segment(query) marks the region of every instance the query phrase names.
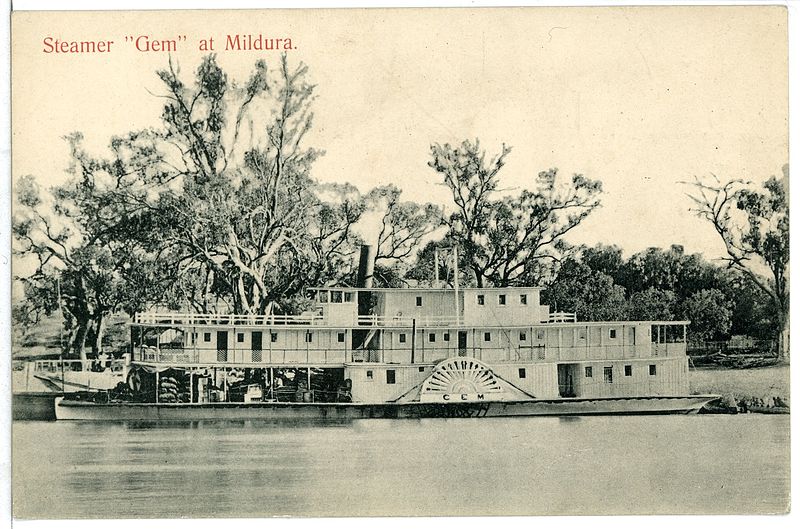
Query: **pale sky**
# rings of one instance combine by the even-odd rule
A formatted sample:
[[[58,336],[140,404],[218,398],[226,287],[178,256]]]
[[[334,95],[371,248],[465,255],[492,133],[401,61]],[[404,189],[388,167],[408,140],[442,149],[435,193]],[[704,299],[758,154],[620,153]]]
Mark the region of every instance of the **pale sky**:
[[[350,182],[365,191],[375,185],[394,183],[404,190],[405,199],[449,205],[449,195],[427,164],[430,144],[478,138],[490,152],[497,152],[503,142],[514,147],[501,174],[501,187],[512,193],[532,185],[537,172],[557,166],[566,180],[574,171],[604,182],[603,206],[570,235],[571,242],[617,244],[629,255],[651,246],[684,245],[687,252],[719,257],[724,249],[711,228],[689,213],[688,188],[676,182],[714,173],[723,179],[742,178],[759,181],[780,173],[788,158],[788,85],[786,9],[779,7],[653,7],[645,8],[583,8],[388,10],[71,13],[15,13],[12,22],[12,177],[33,174],[43,182],[63,182],[68,159],[63,134],[82,130],[90,146],[103,147],[110,135],[157,124],[162,101],[150,94],[163,92],[154,70],[167,66],[167,53],[137,52],[123,37],[147,34],[157,39],[187,35],[174,54],[188,82],[204,53],[196,49],[201,38],[214,37],[220,65],[242,82],[258,58],[277,66],[279,52],[224,51],[225,34],[250,34],[292,39],[291,61],[304,60],[317,87],[315,127],[306,144],[327,151],[314,167],[314,176],[321,181]],[[65,40],[114,40],[111,54],[43,54],[42,39],[48,36]]]

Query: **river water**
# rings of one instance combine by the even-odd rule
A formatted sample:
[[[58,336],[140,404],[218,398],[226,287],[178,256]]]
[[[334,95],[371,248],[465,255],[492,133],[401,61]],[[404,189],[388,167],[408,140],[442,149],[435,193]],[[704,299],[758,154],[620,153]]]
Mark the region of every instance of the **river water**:
[[[12,434],[14,516],[21,518],[237,517],[363,515],[462,515],[708,513],[773,513],[787,510],[789,490],[789,417],[757,415],[668,416],[395,420],[362,420],[338,424],[239,422],[194,422],[167,424],[15,421]]]

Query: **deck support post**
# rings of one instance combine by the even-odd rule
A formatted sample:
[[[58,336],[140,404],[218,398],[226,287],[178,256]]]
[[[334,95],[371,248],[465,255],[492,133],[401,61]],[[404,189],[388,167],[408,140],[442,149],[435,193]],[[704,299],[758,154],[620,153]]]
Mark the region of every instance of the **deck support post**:
[[[416,319],[412,317],[412,321],[411,352],[411,364],[415,363],[415,356],[416,334]]]
[[[159,368],[156,368],[155,379],[155,402],[158,403],[159,401],[159,392],[160,378],[160,374],[158,370],[157,369]]]

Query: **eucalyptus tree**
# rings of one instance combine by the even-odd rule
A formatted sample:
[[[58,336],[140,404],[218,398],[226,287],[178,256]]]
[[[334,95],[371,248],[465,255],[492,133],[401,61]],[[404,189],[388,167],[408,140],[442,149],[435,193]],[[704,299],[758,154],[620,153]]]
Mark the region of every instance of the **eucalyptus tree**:
[[[771,301],[776,320],[774,332],[779,356],[788,355],[787,333],[789,305],[788,269],[789,261],[789,238],[788,165],[784,165],[782,179],[772,176],[759,189],[751,183],[740,180],[733,180],[724,183],[712,174],[712,180],[703,181],[697,178],[693,183],[694,192],[688,195],[695,204],[693,211],[712,225],[724,245],[726,256],[724,260],[730,268],[737,270],[749,278]]]
[[[568,245],[563,237],[579,225],[600,203],[601,183],[576,173],[564,183],[559,180],[557,168],[541,172],[534,178],[535,188],[522,190],[518,195],[497,198],[499,175],[512,148],[503,145],[499,154],[488,159],[478,140],[472,141],[467,140],[456,146],[435,144],[431,146],[431,158],[429,164],[439,175],[444,185],[450,190],[455,211],[446,218],[449,239],[457,242],[477,286],[505,286],[529,283],[540,275],[542,263],[557,260]]]

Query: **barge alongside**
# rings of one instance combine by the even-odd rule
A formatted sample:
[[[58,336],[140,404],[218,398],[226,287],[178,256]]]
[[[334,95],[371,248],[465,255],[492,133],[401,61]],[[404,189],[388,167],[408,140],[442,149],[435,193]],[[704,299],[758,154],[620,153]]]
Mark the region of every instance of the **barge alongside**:
[[[341,419],[657,413],[693,413],[716,396],[690,395],[684,321],[579,322],[573,314],[551,313],[548,306],[540,304],[540,287],[515,288],[313,288],[314,309],[298,316],[149,313],[138,314],[131,325],[132,357],[125,384],[97,399],[57,399],[56,416],[60,419],[116,420],[279,419]]]

